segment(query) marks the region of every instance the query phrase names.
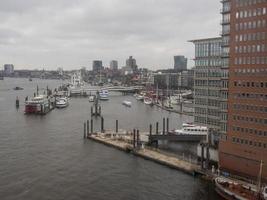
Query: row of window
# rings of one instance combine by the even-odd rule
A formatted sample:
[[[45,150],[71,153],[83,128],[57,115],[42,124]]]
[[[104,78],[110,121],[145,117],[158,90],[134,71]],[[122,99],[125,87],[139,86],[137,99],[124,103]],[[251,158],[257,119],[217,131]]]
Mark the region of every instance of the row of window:
[[[233,119],[236,121],[242,121],[248,123],[264,124],[267,125],[267,119],[259,118],[245,116],[233,115]]]
[[[252,99],[260,101],[264,101],[263,100],[267,101],[267,94],[260,94],[244,93],[236,93],[232,96],[235,98],[246,99]]]
[[[267,113],[267,108],[266,106],[252,105],[238,104],[234,104],[233,106],[234,110],[240,110],[247,111],[258,112]]]
[[[267,1],[267,0],[236,0],[235,4],[236,2],[236,7],[241,7],[254,5],[260,3],[266,3]]]
[[[243,65],[258,64],[267,64],[267,56],[261,56],[253,57],[248,56],[244,57],[235,57],[234,62],[235,65]]]
[[[267,136],[267,131],[265,130],[266,131],[255,129],[250,128],[246,128],[235,126],[233,126],[232,130],[236,132],[243,133],[251,134],[255,134],[257,136]]]
[[[237,19],[242,18],[240,19],[245,18],[259,16],[266,15],[266,7],[261,7],[259,8],[249,9],[236,12],[236,17]]]
[[[247,22],[236,23],[235,28],[236,31],[248,30],[252,29],[261,28],[266,28],[266,20],[264,19],[260,20],[255,20]]]
[[[210,81],[204,80],[195,80],[195,86],[210,87],[221,87],[221,81],[219,80],[208,80]]]
[[[218,107],[218,109],[221,105],[221,104],[220,100],[209,99],[203,98],[195,98],[195,105],[200,105],[205,106],[209,105],[207,106]]]
[[[240,69],[235,69],[234,71],[235,75],[253,75],[262,76],[266,76],[267,74],[267,68],[258,68],[254,69],[248,68],[238,68]]]
[[[195,61],[196,68],[197,67],[210,67],[214,66],[214,67],[219,66],[221,65],[221,61],[220,57],[221,59],[220,55],[217,59],[203,59],[197,58]]]
[[[203,96],[216,97],[220,97],[220,91],[216,89],[215,90],[211,89],[207,90],[208,89],[195,89],[195,95],[198,96]]]
[[[244,139],[237,138],[233,137],[232,140],[233,143],[239,144],[252,146],[262,148],[267,148],[267,144],[265,143],[253,141]]]
[[[207,115],[211,116],[220,117],[220,111],[217,109],[212,109],[208,108],[210,109],[203,108],[195,107],[195,113],[198,114]]]
[[[221,126],[221,122],[220,124],[219,120],[210,118],[205,117],[207,116],[202,117],[198,116],[195,116],[194,119],[195,122],[201,124],[210,125],[219,127]]]
[[[266,52],[267,48],[267,45],[265,44],[254,44],[252,45],[245,45],[235,46],[235,53],[259,53]]]
[[[245,87],[255,87],[260,88],[258,87],[263,88],[267,88],[267,82],[255,82],[239,81],[234,81],[234,86]]]
[[[267,37],[267,32],[258,32],[254,33],[247,33],[243,34],[235,35],[235,40],[236,42],[251,41],[259,41],[263,40],[265,41]],[[229,38],[224,39],[226,40],[228,39],[229,41]]]

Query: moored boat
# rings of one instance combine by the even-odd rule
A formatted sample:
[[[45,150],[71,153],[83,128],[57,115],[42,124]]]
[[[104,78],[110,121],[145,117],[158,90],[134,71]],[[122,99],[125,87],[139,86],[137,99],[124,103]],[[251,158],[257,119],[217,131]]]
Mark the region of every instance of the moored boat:
[[[201,126],[195,125],[191,123],[183,123],[181,129],[177,129],[173,131],[172,132],[172,133],[182,135],[196,135],[207,136],[208,134],[208,128],[205,126]]]
[[[144,99],[144,103],[147,105],[153,105],[153,101],[152,98],[148,97],[145,97]]]
[[[92,95],[91,96],[90,95],[88,99],[89,101],[90,102],[94,102],[95,101],[95,97],[96,96]]]
[[[101,90],[99,93],[99,99],[102,100],[109,100],[109,95],[108,90]]]
[[[59,108],[64,108],[68,106],[69,105],[68,98],[66,97],[59,97],[61,98],[57,98],[56,101],[56,107]]]
[[[30,100],[26,99],[25,104],[25,114],[44,114],[48,113],[51,109],[50,99],[47,96],[43,95],[39,95],[35,97],[34,97],[31,99]]]
[[[218,177],[216,178],[215,179],[215,189],[218,194],[227,200],[266,200],[267,198],[267,186],[263,188],[259,191],[257,191],[257,186],[249,184],[240,183],[223,177]]]

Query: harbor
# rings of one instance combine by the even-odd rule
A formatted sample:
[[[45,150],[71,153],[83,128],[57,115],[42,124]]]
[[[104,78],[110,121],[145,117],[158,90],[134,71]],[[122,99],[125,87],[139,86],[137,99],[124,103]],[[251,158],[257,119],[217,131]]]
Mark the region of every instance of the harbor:
[[[39,199],[57,199],[58,195],[66,199],[72,196],[80,196],[82,200],[89,195],[97,199],[101,199],[100,194],[103,195],[103,188],[107,196],[111,195],[116,199],[124,198],[129,199],[147,198],[159,199],[175,199],[179,198],[190,199],[218,199],[212,184],[203,180],[195,178],[191,175],[148,160],[127,154],[94,141],[87,139],[83,139],[83,128],[81,119],[90,119],[92,102],[88,102],[88,98],[70,98],[68,107],[63,109],[55,109],[45,115],[24,115],[24,104],[23,100],[25,96],[32,96],[36,89],[36,83],[34,79],[31,83],[26,79],[14,79],[6,78],[0,86],[1,136],[1,168],[0,172],[3,178],[1,183],[2,187],[0,194],[8,199],[19,195],[20,199]],[[111,130],[115,131],[115,119],[118,119],[119,132],[124,130],[129,132],[139,128],[140,133],[149,133],[149,124],[153,124],[154,133],[156,122],[160,122],[158,130],[162,130],[162,116],[169,119],[169,128],[181,128],[184,121],[191,122],[193,117],[185,115],[179,115],[161,109],[155,106],[151,107],[135,99],[132,95],[124,96],[118,93],[109,92],[109,101],[101,101],[101,113],[105,120],[104,125],[106,131]],[[56,88],[65,82],[43,80],[38,81],[39,89],[52,88]],[[101,132],[101,117],[94,118],[94,132]],[[17,95],[20,100],[20,105],[18,109],[13,105]],[[123,100],[132,101],[131,107],[122,105]],[[24,90],[13,91],[14,85],[20,85]],[[131,190],[133,184],[139,192],[134,195]],[[54,190],[59,184],[64,186],[61,191]],[[188,154],[184,153],[185,160],[189,159]],[[121,188],[119,193],[114,193],[117,188]],[[15,181],[18,185],[12,185]],[[160,152],[165,150],[157,150]]]

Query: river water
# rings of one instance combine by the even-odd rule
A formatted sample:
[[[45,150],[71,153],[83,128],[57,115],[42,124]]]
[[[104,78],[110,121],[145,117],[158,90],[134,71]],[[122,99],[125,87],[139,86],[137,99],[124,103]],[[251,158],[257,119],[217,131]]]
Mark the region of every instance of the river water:
[[[0,199],[5,200],[58,199],[93,199],[97,200],[112,199],[130,199],[135,200],[139,199],[168,200],[207,200],[219,199],[212,185],[197,178],[192,177],[179,171],[154,163],[97,143],[83,139],[83,122],[90,118],[90,104],[86,98],[71,98],[70,106],[65,109],[56,109],[44,116],[38,116],[24,115],[24,107],[23,102],[26,96],[32,96],[38,84],[40,90],[47,87],[54,88],[60,85],[61,81],[44,80],[34,79],[31,83],[26,79],[15,79],[7,78],[0,82]],[[137,128],[143,131],[147,131],[150,123],[154,124],[158,121],[161,122],[163,117],[170,117],[170,128],[180,127],[183,121],[192,121],[192,117],[187,117],[164,111],[153,107],[147,106],[130,96],[122,96],[118,94],[111,94],[110,100],[102,103],[102,112],[105,119],[105,129],[115,129],[115,120],[119,119],[119,128],[129,130]],[[120,103],[124,100],[129,100],[133,102],[132,108],[125,107]],[[20,100],[20,109],[15,109],[15,103],[16,95]],[[22,86],[25,90],[13,91],[15,86]],[[100,127],[100,122],[96,121],[95,128]]]

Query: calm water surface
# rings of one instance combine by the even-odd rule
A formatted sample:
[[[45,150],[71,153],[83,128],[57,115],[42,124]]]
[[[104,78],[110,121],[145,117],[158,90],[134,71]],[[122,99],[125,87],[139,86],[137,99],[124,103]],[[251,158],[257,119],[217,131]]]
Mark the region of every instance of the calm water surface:
[[[27,95],[32,96],[38,83],[39,88],[46,88],[47,84],[51,89],[58,86],[63,82],[34,79],[31,83],[26,79],[6,79],[0,82],[0,199],[4,200],[59,199],[93,199],[97,200],[112,199],[130,199],[135,200],[139,199],[168,200],[207,200],[219,199],[211,185],[205,182],[180,172],[134,156],[82,138],[83,132],[82,122],[90,117],[90,105],[86,98],[71,98],[69,107],[65,109],[56,109],[44,116],[28,116],[23,113],[24,108],[23,103],[24,99]],[[114,93],[109,101],[102,103],[103,113],[105,120],[105,128],[115,129],[115,119],[118,119],[120,128],[130,130],[136,127],[146,132],[150,123],[161,122],[162,117],[170,117],[170,128],[180,127],[183,121],[192,121],[192,117],[184,117],[147,106],[140,102],[135,101],[132,96],[120,96]],[[122,100],[129,100],[133,102],[132,108],[127,108],[121,105]],[[21,105],[18,111],[15,107],[16,95],[21,99]],[[23,91],[13,91],[14,86],[24,87]],[[100,127],[100,122],[96,121],[95,128]]]

